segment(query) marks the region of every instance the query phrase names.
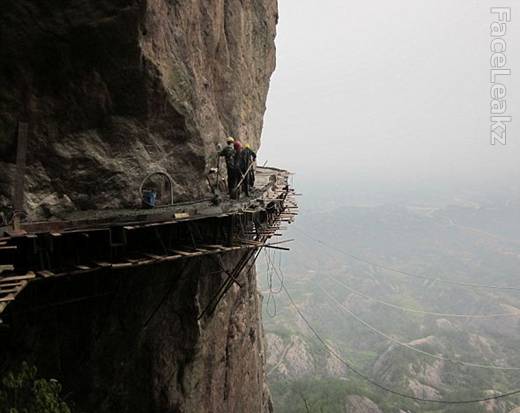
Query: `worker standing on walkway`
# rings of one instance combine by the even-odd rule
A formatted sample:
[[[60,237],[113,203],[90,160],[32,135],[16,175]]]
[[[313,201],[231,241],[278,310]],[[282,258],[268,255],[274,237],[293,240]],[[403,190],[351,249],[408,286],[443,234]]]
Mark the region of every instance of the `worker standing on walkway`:
[[[249,196],[250,190],[254,187],[255,177],[254,163],[257,157],[256,153],[252,150],[249,144],[246,144],[242,155],[244,159],[245,174],[246,174],[244,181],[244,189],[247,196]]]
[[[233,174],[235,178],[233,185],[233,194],[230,196],[234,199],[239,199],[240,197],[241,188],[242,184],[244,159],[243,156],[243,148],[241,142],[236,139],[233,144],[234,151],[233,170]]]
[[[230,197],[233,197],[234,188],[237,183],[237,175],[235,169],[235,152],[234,145],[235,141],[233,137],[228,137],[226,141],[227,143],[226,147],[222,149],[219,153],[219,157],[224,157],[226,162],[228,185],[228,189]]]

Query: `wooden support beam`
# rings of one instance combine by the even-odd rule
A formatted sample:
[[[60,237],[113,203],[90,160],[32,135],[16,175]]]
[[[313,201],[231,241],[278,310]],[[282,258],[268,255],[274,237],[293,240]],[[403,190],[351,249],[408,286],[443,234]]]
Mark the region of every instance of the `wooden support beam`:
[[[25,275],[15,276],[11,276],[0,278],[0,284],[3,283],[13,281],[15,281],[30,280],[35,278],[36,277],[35,273],[31,272],[29,272]]]
[[[19,290],[18,288],[2,289],[0,287],[0,295],[5,295],[13,293],[17,293]]]
[[[95,262],[95,264],[99,267],[104,268],[108,268],[112,267],[112,264],[107,262]]]
[[[147,257],[155,260],[159,260],[166,257],[163,256],[154,254],[146,253],[144,254],[143,255]]]
[[[173,261],[178,259],[183,258],[183,256],[178,254],[174,255],[170,255],[163,257],[163,260],[168,262]]]
[[[0,302],[9,302],[14,300],[15,298],[14,294],[12,293],[8,295],[8,296],[0,298]]]
[[[124,262],[126,263],[114,263],[110,266],[114,269],[116,269],[129,268],[133,266],[133,263],[129,262]]]
[[[0,284],[0,289],[4,289],[16,287],[20,286],[22,284],[19,282],[14,282],[12,283],[4,283]]]
[[[181,250],[170,250],[173,252],[179,255],[188,257],[199,256],[205,254],[202,252],[193,252]]]
[[[276,246],[268,244],[264,244],[263,247],[268,248],[275,249],[279,250],[290,251],[290,248]]]

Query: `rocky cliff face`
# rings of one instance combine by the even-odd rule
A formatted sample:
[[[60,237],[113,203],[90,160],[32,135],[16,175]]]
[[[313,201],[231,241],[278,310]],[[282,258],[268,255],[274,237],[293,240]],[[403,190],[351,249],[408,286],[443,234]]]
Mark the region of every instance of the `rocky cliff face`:
[[[48,217],[66,211],[139,206],[139,187],[144,177],[153,172],[167,172],[173,179],[175,201],[195,199],[207,195],[205,172],[215,165],[215,144],[231,134],[258,148],[269,80],[275,64],[276,0],[122,0],[97,0],[50,1],[6,0],[0,14],[0,207],[11,203],[14,180],[18,121],[29,123],[25,208],[33,218]],[[38,289],[25,295],[13,310],[10,329],[0,331],[0,359],[9,365],[25,359],[38,366],[42,376],[59,378],[77,411],[121,412],[265,412],[271,410],[269,393],[265,385],[263,337],[254,271],[241,275],[242,288],[230,290],[214,315],[197,320],[197,316],[225,277],[209,260],[198,259],[194,267],[161,266],[118,276],[105,273],[103,277],[75,277],[40,283]],[[238,257],[226,256],[224,265],[232,268]],[[74,296],[90,298],[73,301]]]
[[[0,365],[6,369],[24,360],[37,366],[43,377],[60,379],[73,412],[141,413],[158,412],[181,413],[235,413],[272,411],[270,396],[264,380],[264,349],[260,305],[254,269],[240,273],[241,288],[232,288],[212,315],[197,319],[226,276],[210,258],[191,259],[182,264],[165,264],[140,270],[115,273],[89,274],[37,284],[31,291],[16,302],[9,328],[0,330]],[[235,266],[239,253],[223,256],[222,266],[229,269]]]
[[[277,0],[257,0],[249,2],[238,0],[76,0],[68,2],[9,0],[1,4],[0,25],[0,204],[9,204],[14,183],[17,123],[22,120],[30,123],[28,158],[26,210],[33,216],[51,215],[65,209],[89,209],[134,206],[140,202],[139,187],[142,180],[151,172],[166,171],[173,177],[175,200],[183,200],[201,197],[207,189],[204,176],[209,167],[215,166],[215,143],[232,134],[258,148],[270,76],[275,66],[274,38],[277,19]]]

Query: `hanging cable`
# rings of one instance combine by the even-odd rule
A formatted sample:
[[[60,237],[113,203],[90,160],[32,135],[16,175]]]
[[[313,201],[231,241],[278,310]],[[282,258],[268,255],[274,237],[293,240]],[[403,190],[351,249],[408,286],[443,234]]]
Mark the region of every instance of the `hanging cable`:
[[[296,304],[288,290],[285,283],[283,289],[288,298],[291,305],[309,329],[328,353],[339,361],[360,378],[374,386],[384,391],[399,397],[413,401],[446,405],[453,405],[474,404],[507,398],[513,396],[520,395],[520,389],[518,390],[478,399],[458,400],[452,400],[454,401],[431,399],[418,397],[400,392],[383,385],[367,376],[357,369],[349,362],[339,355],[321,336],[308,320]]]
[[[273,271],[272,263],[270,259],[269,254],[272,252],[264,249],[264,253],[267,267],[266,269],[266,273],[268,288],[268,294],[265,308],[268,315],[272,318],[276,317],[277,313],[277,307],[275,298],[273,295],[272,283]],[[271,304],[274,307],[271,311]]]
[[[436,359],[470,367],[498,370],[513,370],[518,371],[520,368],[514,367],[504,367],[492,365],[488,365],[469,362],[453,359],[441,356],[421,350],[406,343],[400,341],[376,328],[371,325],[334,298],[333,296],[320,286],[317,287],[340,308],[350,315],[370,330],[390,341],[398,345],[420,354]]]
[[[328,248],[338,252],[343,255],[363,263],[388,271],[411,277],[417,278],[433,282],[438,282],[446,284],[455,285],[462,287],[477,288],[500,290],[520,291],[520,287],[510,286],[504,286],[480,284],[476,283],[461,282],[439,278],[435,278],[421,275],[378,264],[367,259],[362,258],[346,252],[315,238],[298,228],[293,228],[298,232],[305,236],[311,240]]]
[[[273,288],[273,276],[276,269],[274,262],[275,261],[274,254],[275,256],[275,251],[264,250],[266,260],[267,268],[266,272],[268,288],[268,293],[266,303],[266,311],[268,315],[272,318],[276,317],[277,313],[277,307],[276,296],[282,292],[283,278],[281,278],[280,286],[277,290]],[[281,255],[279,253],[279,258]],[[273,307],[271,310],[271,306]]]
[[[506,317],[520,317],[520,311],[516,313],[478,314],[465,314],[447,313],[428,311],[415,309],[402,306],[387,302],[368,295],[358,291],[352,288],[345,283],[327,274],[326,277],[354,294],[380,304],[388,307],[407,312],[418,314],[435,316],[439,317],[454,318],[483,319],[488,319]]]
[[[513,317],[520,317],[520,311],[516,312],[488,314],[463,314],[447,313],[419,310],[398,305],[387,302],[362,293],[350,287],[336,278],[329,275],[324,275],[327,277],[355,294],[391,308],[394,308],[399,310],[417,314],[456,318],[479,319],[487,319]],[[305,247],[303,243],[299,245]]]

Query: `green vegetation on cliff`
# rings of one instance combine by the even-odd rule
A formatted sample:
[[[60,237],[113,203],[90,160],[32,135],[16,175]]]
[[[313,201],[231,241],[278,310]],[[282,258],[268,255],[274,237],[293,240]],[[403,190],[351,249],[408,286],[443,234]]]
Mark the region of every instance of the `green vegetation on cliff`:
[[[0,413],[70,413],[70,409],[60,396],[61,386],[55,379],[48,380],[37,377],[37,368],[24,362],[17,371],[10,371],[4,374],[0,380]]]

